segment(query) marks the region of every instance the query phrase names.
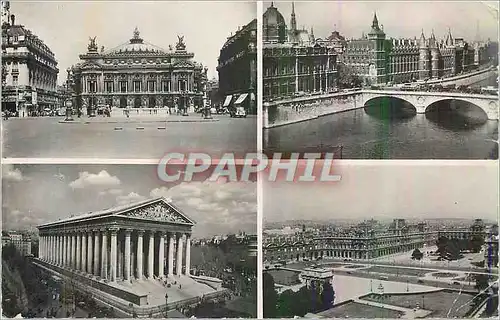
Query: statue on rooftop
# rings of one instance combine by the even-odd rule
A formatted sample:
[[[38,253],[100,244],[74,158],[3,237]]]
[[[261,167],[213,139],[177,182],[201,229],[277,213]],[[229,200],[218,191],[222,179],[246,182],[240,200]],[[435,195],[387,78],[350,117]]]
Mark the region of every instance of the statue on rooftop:
[[[96,36],[92,37],[94,38],[90,37],[89,36],[89,40],[90,42],[88,46],[88,51],[97,51],[98,49],[96,43]]]
[[[186,48],[186,46],[184,42],[184,36],[176,36],[178,37],[178,41],[176,45],[176,50],[180,51],[184,51]]]

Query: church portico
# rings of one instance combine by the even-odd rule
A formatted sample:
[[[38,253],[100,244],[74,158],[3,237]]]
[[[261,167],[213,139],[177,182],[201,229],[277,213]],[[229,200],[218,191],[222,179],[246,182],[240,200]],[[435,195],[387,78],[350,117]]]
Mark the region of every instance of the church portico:
[[[217,292],[220,288],[215,289],[199,282],[189,276],[190,262],[190,240],[191,232],[194,222],[168,201],[162,198],[157,198],[122,207],[76,216],[39,226],[40,246],[39,265],[50,271],[69,278],[77,279],[84,288],[86,285],[138,305],[151,305],[152,301],[159,301],[164,305],[166,288],[171,288],[172,298],[176,296],[183,300],[187,292],[172,284],[181,282],[202,292]]]

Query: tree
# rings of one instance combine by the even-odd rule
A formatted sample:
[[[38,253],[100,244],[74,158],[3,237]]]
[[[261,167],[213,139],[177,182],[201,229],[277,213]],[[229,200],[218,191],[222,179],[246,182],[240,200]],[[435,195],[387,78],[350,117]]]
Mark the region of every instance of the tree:
[[[342,89],[343,88],[352,88],[361,87],[362,85],[362,80],[355,72],[353,68],[344,63],[339,63],[338,68],[338,87]]]
[[[269,273],[265,272],[263,275],[263,314],[264,318],[272,318],[276,317],[277,313],[276,307],[277,305],[278,296],[275,290],[275,283],[273,277]]]
[[[423,253],[417,248],[413,251],[412,255],[412,259],[417,260],[421,260],[423,257]]]
[[[479,235],[475,235],[471,238],[470,243],[470,250],[475,253],[476,253],[480,252],[481,248],[482,247],[484,243],[484,239],[480,236]]]
[[[323,289],[321,293],[322,309],[325,310],[329,309],[333,306],[335,298],[335,292],[331,283],[326,281],[323,285]]]

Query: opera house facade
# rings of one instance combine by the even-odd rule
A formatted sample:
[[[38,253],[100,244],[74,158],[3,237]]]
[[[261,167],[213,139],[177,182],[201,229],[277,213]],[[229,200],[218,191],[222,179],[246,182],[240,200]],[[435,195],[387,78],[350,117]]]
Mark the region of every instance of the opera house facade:
[[[164,108],[195,111],[204,105],[204,93],[207,77],[207,69],[201,64],[194,61],[194,54],[187,51],[183,36],[178,36],[178,41],[175,46],[164,49],[144,41],[136,27],[131,39],[126,43],[106,51],[103,46],[99,50],[95,37],[90,39],[87,53],[80,55],[81,62],[71,68],[68,72],[68,77],[71,77],[74,93],[76,97],[76,109],[80,112],[90,112],[97,107],[140,109],[149,109]]]

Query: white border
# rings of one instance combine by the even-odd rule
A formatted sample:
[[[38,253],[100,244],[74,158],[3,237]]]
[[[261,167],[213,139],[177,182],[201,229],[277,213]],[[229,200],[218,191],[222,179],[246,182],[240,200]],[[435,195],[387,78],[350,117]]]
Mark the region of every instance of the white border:
[[[257,100],[257,153],[262,156],[263,144],[263,123],[262,112],[263,108],[262,103],[263,84],[262,79],[262,38],[263,25],[262,21],[263,13],[263,0],[256,1],[257,9]],[[263,187],[262,172],[259,172],[257,179],[257,244],[258,248],[257,261],[257,319],[263,319],[263,270],[262,239],[263,235],[262,231],[263,213]]]

